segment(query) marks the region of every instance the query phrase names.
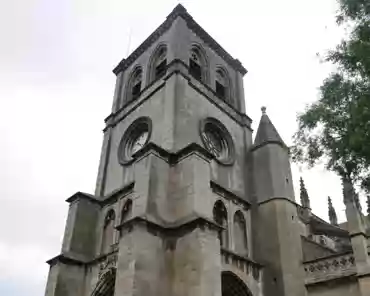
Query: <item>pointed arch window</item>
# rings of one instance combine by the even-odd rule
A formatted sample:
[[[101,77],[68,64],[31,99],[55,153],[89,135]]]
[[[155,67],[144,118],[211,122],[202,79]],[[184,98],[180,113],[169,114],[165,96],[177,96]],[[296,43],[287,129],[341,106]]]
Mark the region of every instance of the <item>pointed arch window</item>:
[[[137,98],[138,98],[141,92],[142,86],[142,71],[141,67],[137,67],[131,75],[129,80],[127,84],[127,96],[126,101],[128,102]]]
[[[221,247],[226,248],[227,248],[228,244],[228,229],[227,212],[226,208],[222,201],[218,200],[215,204],[213,210],[213,217],[215,222],[224,228],[219,232],[219,236]]]
[[[132,200],[130,199],[128,200],[127,200],[122,208],[121,215],[121,224],[125,221],[126,221],[129,216],[130,216],[132,208]]]
[[[167,66],[167,46],[163,45],[161,45],[155,52],[152,58],[152,61],[149,70],[150,74],[149,75],[149,83],[158,79],[162,77],[166,74]]]
[[[195,78],[200,81],[205,82],[205,78],[206,60],[204,55],[199,48],[195,47],[194,46],[191,50],[190,54],[189,63],[189,74],[191,75]]]
[[[110,209],[105,217],[104,222],[104,226],[102,239],[101,252],[103,254],[109,252],[110,246],[114,243],[113,238],[114,240],[114,227],[115,217],[115,213],[113,209]]]
[[[224,100],[229,100],[230,96],[230,82],[227,74],[224,70],[219,68],[219,69],[216,70],[216,93],[218,97]]]
[[[247,244],[247,239],[246,224],[244,216],[241,211],[237,211],[234,216],[233,225],[234,223],[234,242],[235,252],[242,255],[247,255],[248,251]]]

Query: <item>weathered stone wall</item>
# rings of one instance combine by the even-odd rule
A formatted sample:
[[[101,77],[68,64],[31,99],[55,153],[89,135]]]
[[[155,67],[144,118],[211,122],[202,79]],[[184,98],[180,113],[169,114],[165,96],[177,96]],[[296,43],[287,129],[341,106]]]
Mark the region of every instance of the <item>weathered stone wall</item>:
[[[258,220],[254,225],[255,229],[254,246],[254,250],[257,260],[266,266],[264,273],[264,291],[265,295],[288,296],[303,296],[305,292],[303,281],[304,281],[304,271],[301,264],[303,256],[302,251],[301,240],[299,234],[298,217],[295,204],[288,200],[282,199],[275,199],[259,205],[258,210]]]
[[[65,230],[62,248],[62,253],[71,253],[72,255],[79,256],[86,259],[90,259],[94,257],[95,253],[96,233],[96,223],[98,219],[100,209],[99,205],[86,199],[77,199],[70,204],[68,216]]]
[[[172,263],[173,273],[173,278],[171,279],[172,295],[177,296],[221,296],[221,262],[219,242],[217,234],[214,230],[204,229],[197,228],[176,240],[176,246],[173,252],[173,259]]]
[[[83,266],[70,265],[66,265],[62,263],[57,263],[51,267],[49,274],[48,281],[46,289],[45,296],[84,296],[84,286],[85,274]]]
[[[171,270],[168,268],[166,260],[166,249],[164,245],[161,236],[155,233],[148,231],[144,226],[136,225],[132,231],[124,231],[119,244],[119,250],[117,266],[116,285],[116,290],[122,295],[127,295],[144,296],[148,294],[170,296],[169,289],[169,278]]]
[[[253,151],[253,158],[254,176],[256,192],[259,203],[274,197],[285,197],[295,201],[294,191],[292,181],[292,177],[288,153],[286,149],[282,148],[280,145],[272,143],[259,148]]]
[[[310,286],[307,287],[308,296],[360,296],[357,280],[352,281],[348,280],[341,280],[343,281],[326,282],[320,285]]]
[[[303,237],[300,238],[302,238],[303,258],[304,261],[311,260],[322,257],[328,256],[334,254],[335,252],[329,249],[322,246],[315,242]]]

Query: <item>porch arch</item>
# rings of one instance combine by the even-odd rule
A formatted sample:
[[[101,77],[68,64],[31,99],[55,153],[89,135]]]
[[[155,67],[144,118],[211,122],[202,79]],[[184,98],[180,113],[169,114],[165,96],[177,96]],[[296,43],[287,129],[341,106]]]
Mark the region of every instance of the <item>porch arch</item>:
[[[233,273],[229,271],[223,271],[221,275],[222,296],[253,296],[251,292],[247,286],[238,276]]]
[[[92,296],[114,296],[116,268],[111,268],[103,274],[99,280],[96,286],[91,295]]]

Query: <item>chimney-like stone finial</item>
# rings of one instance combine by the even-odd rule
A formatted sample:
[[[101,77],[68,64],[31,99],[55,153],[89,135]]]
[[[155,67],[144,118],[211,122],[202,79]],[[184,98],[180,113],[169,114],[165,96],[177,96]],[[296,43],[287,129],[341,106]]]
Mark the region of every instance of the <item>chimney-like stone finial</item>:
[[[303,207],[310,208],[310,199],[302,177],[300,177],[300,196],[301,204]]]
[[[330,223],[337,226],[338,225],[337,216],[335,209],[332,204],[332,201],[329,195],[328,198],[328,211]]]
[[[351,202],[355,201],[355,192],[351,181],[348,177],[344,177],[342,178],[343,188],[343,200],[345,204],[349,202]]]
[[[261,107],[262,114],[266,114],[266,107],[264,106]]]
[[[349,202],[354,202],[358,211],[362,214],[362,207],[360,202],[358,193],[355,192],[351,179],[347,177],[343,177],[343,200],[345,204]]]

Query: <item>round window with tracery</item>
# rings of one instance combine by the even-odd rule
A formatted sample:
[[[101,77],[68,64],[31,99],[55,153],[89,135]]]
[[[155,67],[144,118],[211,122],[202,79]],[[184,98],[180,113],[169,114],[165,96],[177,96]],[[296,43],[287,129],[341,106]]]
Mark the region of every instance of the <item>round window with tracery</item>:
[[[207,118],[202,120],[200,124],[200,132],[201,138],[205,147],[211,154],[215,156],[216,160],[223,164],[232,164],[234,160],[234,148],[232,139],[229,133],[222,123],[217,120],[213,118]]]

